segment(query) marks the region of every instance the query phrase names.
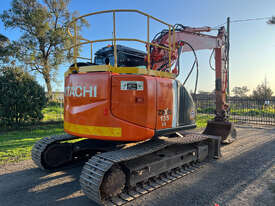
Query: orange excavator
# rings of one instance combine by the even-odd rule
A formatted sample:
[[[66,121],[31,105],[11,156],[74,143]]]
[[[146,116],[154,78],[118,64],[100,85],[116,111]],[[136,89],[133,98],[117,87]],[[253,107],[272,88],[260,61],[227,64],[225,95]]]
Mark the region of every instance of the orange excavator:
[[[190,173],[197,169],[205,161],[220,157],[220,142],[232,142],[236,137],[236,130],[228,118],[229,107],[226,103],[226,96],[228,69],[228,36],[224,27],[220,27],[216,36],[204,34],[214,30],[210,27],[192,28],[178,24],[174,26],[138,10],[108,10],[88,14],[72,20],[70,28],[74,28],[73,34],[67,29],[73,41],[74,63],[65,74],[64,107],[64,130],[67,134],[46,137],[38,141],[32,149],[32,160],[42,169],[51,170],[80,159],[88,159],[83,168],[80,178],[81,188],[88,198],[100,204],[107,205],[121,205]],[[208,121],[207,128],[200,134],[189,130],[196,127],[196,109],[192,97],[187,91],[184,85],[177,78],[181,71],[180,58],[182,53],[190,51],[194,52],[195,60],[192,70],[197,63],[196,50],[213,49],[215,53],[216,97],[216,110],[214,119]],[[89,40],[77,34],[77,21],[89,16],[105,14],[110,12],[113,16],[113,30],[111,39]],[[116,15],[122,12],[132,12],[147,17],[147,40],[120,38],[116,37]],[[150,42],[150,21],[156,21],[168,27],[159,33]],[[146,52],[125,46],[116,43],[123,41],[133,41],[145,44]],[[91,58],[79,57],[79,47],[87,44],[91,45]],[[93,54],[92,47],[96,42],[112,42],[112,45],[101,48]],[[77,58],[88,59],[90,62],[77,62]]]

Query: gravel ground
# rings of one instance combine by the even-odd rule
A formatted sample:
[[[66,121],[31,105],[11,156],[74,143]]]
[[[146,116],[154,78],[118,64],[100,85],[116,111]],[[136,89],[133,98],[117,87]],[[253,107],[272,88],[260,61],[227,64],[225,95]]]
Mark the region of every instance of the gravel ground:
[[[253,205],[257,206],[266,205],[275,206],[275,128],[264,129],[248,128],[238,128],[239,140],[231,144],[222,147],[223,158],[207,164],[198,171],[161,188],[132,202],[128,203],[127,206],[154,205],[158,206],[173,205],[194,206],[192,205],[213,206],[216,204],[222,205],[239,206]],[[30,160],[15,164],[0,166],[0,206],[42,206],[46,205],[67,206],[79,205],[84,206],[95,206],[96,204],[84,196],[80,189],[78,179],[83,164],[78,164],[68,168],[64,168],[60,171],[49,173],[39,170]]]

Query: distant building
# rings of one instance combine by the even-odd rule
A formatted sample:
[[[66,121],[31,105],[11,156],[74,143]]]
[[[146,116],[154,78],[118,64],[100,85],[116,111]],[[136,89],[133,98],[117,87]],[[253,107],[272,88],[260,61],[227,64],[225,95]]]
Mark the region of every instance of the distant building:
[[[58,102],[63,102],[64,100],[64,92],[53,92],[53,101]],[[48,94],[46,91],[46,96],[48,96]]]

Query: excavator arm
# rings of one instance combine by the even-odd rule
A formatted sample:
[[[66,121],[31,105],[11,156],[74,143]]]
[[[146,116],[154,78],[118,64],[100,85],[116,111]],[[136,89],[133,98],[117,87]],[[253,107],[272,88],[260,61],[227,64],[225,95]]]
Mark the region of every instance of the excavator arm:
[[[209,27],[192,28],[179,25],[175,25],[175,31],[169,34],[169,30],[164,30],[155,36],[152,42],[154,44],[158,44],[169,48],[172,39],[175,43],[174,50],[172,50],[169,65],[169,50],[161,48],[155,46],[151,47],[150,61],[152,69],[170,72],[178,74],[180,69],[178,66],[177,61],[181,52],[193,51],[207,49],[214,49],[215,53],[215,78],[216,76],[215,84],[216,104],[215,119],[209,121],[204,133],[214,135],[219,135],[226,139],[230,134],[232,138],[228,141],[232,142],[236,136],[236,132],[233,126],[229,121],[228,110],[229,112],[229,107],[226,101],[226,96],[228,77],[227,59],[228,56],[226,47],[227,47],[229,43],[227,38],[227,34],[224,27],[220,27],[216,36],[206,34],[200,32],[209,32],[214,30]],[[171,72],[169,68],[173,68]]]

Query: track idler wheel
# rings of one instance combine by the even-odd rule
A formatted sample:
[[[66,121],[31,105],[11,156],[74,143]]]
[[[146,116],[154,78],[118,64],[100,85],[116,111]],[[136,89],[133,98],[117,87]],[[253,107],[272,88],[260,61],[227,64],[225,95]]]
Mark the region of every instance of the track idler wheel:
[[[72,144],[68,143],[54,143],[50,145],[49,145],[43,153],[42,156],[42,160],[43,164],[46,169],[55,169],[63,165],[72,161]]]
[[[236,130],[233,123],[226,121],[221,121],[209,120],[207,123],[207,125],[203,133],[204,134],[208,135],[221,136],[222,138],[222,143],[228,144],[231,143],[236,140],[237,134]]]
[[[125,187],[126,183],[126,176],[124,172],[122,170],[120,166],[115,165],[105,174],[101,187],[101,192],[103,199],[108,199],[112,197],[114,197],[121,193]]]

